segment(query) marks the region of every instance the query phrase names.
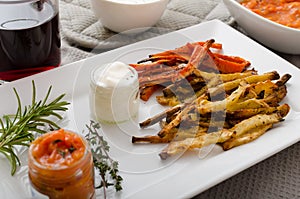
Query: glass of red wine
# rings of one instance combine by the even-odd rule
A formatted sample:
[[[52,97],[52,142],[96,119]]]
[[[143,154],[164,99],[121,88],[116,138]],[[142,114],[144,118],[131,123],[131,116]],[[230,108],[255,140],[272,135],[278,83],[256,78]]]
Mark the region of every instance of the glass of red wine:
[[[59,27],[59,0],[0,0],[0,80],[11,81],[52,69],[59,66],[61,61],[61,54],[60,49],[61,45]]]

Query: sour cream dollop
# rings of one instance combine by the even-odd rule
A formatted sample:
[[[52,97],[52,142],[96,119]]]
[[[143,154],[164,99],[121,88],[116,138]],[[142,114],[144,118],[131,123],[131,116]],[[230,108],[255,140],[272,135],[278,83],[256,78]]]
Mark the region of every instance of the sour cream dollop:
[[[122,62],[116,61],[118,62],[109,63],[99,67],[94,70],[91,75],[90,105],[92,115],[97,121],[102,122],[116,123],[128,121],[129,120],[137,115],[139,107],[139,90],[138,75],[135,69],[126,64]]]

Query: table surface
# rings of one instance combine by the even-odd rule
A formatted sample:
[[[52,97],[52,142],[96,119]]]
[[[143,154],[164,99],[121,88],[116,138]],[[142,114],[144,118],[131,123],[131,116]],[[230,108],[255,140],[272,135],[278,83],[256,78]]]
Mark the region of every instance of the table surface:
[[[277,198],[300,198],[300,143],[296,143],[288,148],[265,160],[230,178],[194,197],[194,199],[221,198],[268,198],[272,199]],[[152,30],[135,38],[126,39],[126,42],[118,40],[114,40],[115,33],[108,30],[101,25],[92,12],[90,2],[85,0],[60,0],[60,7],[61,26],[62,44],[62,65],[92,56],[96,54],[141,40],[162,34]],[[218,19],[232,26],[246,34],[231,17],[221,0],[170,0],[168,8],[162,17],[155,27],[167,29],[169,31],[173,31],[197,24],[207,20]],[[299,68],[300,68],[300,56],[296,55],[290,55],[274,52]]]

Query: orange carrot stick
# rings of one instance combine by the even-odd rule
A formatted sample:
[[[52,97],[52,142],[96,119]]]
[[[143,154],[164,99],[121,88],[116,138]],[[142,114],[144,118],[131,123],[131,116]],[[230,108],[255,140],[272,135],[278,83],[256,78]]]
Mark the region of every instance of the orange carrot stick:
[[[241,72],[251,64],[250,62],[240,57],[236,56],[231,56],[215,53],[212,55],[215,63],[221,73],[230,73]]]
[[[179,74],[180,78],[184,78],[191,74],[194,69],[198,67],[198,66],[203,60],[207,54],[208,51],[210,47],[214,42],[214,41],[215,40],[211,39],[207,41],[206,42],[203,46],[199,45],[197,45],[194,49],[193,54],[192,52],[191,58],[185,68],[180,71]]]
[[[186,57],[186,55],[191,55],[193,52],[195,47],[198,45],[204,46],[206,42],[207,41],[202,41],[198,42],[188,43],[183,46],[177,48],[173,50],[169,50],[162,52],[150,55],[149,57],[166,56],[174,54],[179,55],[182,57]],[[214,43],[209,47],[217,49],[222,49],[222,44],[218,43]]]
[[[213,43],[211,46],[211,48],[220,49],[222,49],[222,44],[220,43]],[[199,41],[201,42],[192,43],[195,44],[201,44],[199,45],[204,46],[205,42],[206,41]]]
[[[145,100],[143,101],[148,101],[149,99],[155,91],[156,91],[162,86],[158,85],[154,85],[152,86],[147,86],[141,89],[140,90],[140,99]]]

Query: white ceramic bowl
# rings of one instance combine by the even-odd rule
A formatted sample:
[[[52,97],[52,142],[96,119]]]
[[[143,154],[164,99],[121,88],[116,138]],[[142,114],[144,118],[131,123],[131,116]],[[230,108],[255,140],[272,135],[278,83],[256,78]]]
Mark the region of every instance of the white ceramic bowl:
[[[300,29],[291,28],[272,21],[261,16],[255,13],[238,3],[242,0],[222,0],[228,9],[230,13],[237,22],[246,32],[250,36],[256,40],[260,42],[266,46],[277,51],[290,54],[300,54]]]
[[[111,30],[116,32],[129,33],[138,33],[146,30],[156,24],[163,14],[168,4],[169,0],[91,0],[92,5],[92,9],[97,18],[101,21],[102,25]]]

